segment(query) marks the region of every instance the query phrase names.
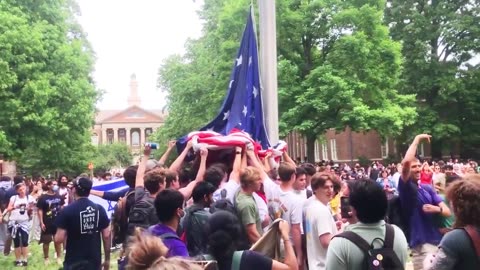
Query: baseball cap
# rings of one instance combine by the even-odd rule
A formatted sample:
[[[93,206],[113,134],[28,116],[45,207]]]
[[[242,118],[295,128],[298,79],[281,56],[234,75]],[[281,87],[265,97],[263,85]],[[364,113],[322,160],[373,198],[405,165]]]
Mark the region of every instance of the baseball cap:
[[[87,191],[91,190],[93,183],[89,178],[81,177],[73,181],[73,186],[74,188],[82,190]]]

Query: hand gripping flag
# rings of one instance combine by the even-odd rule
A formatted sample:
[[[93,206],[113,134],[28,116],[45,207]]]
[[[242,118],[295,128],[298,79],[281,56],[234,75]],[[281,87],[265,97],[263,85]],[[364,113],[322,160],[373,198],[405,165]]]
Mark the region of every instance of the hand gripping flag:
[[[252,8],[251,7],[239,50],[232,71],[226,97],[217,116],[199,131],[214,132],[225,136],[233,132],[231,130],[238,130],[249,134],[251,138],[255,143],[261,145],[262,149],[267,149],[270,145],[265,128],[262,102],[259,69],[256,35],[254,25]],[[235,147],[238,137],[234,136],[227,136],[221,140],[218,136],[214,136],[209,142],[210,145],[218,145],[224,148],[229,146]],[[189,140],[193,138],[190,134],[184,136],[177,141],[177,150],[181,152]]]

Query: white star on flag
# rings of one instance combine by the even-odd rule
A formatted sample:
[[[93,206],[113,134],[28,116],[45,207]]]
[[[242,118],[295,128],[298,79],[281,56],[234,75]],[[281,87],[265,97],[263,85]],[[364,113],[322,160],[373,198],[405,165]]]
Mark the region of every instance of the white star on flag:
[[[231,90],[234,80],[231,80],[229,84],[229,87]]]
[[[238,66],[242,64],[242,60],[243,58],[241,54],[240,57],[236,59],[237,63],[236,67],[237,66]]]
[[[244,114],[244,116],[245,118],[248,112],[246,105],[245,107],[244,105],[242,113]]]
[[[254,98],[256,98],[258,94],[258,90],[254,85],[253,88],[253,92]]]
[[[248,65],[250,66],[252,63],[252,58],[250,55]]]
[[[242,126],[242,123],[240,122],[237,124],[240,126]]]
[[[228,111],[224,113],[224,117],[223,120],[227,120],[229,117],[230,111]]]
[[[214,131],[214,128],[212,127],[210,128],[208,128],[207,131]]]

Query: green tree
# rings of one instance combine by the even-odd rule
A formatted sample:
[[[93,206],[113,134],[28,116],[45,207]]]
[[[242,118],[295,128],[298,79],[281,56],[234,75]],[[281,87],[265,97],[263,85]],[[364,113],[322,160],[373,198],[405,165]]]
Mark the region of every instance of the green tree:
[[[414,102],[414,95],[399,95],[397,89],[402,62],[400,43],[391,40],[387,27],[382,24],[384,1],[377,0],[363,1],[320,0],[314,1],[285,0],[277,2],[277,39],[279,59],[279,97],[280,127],[283,134],[296,130],[307,136],[308,158],[313,159],[314,141],[329,128],[343,130],[347,125],[356,130],[376,129],[384,136],[399,134],[405,126],[413,123],[416,116],[415,110],[411,106]],[[230,1],[207,0],[200,14],[205,21],[202,38],[187,42],[185,56],[172,56],[163,63],[159,73],[159,85],[167,91],[169,116],[164,127],[156,135],[163,141],[197,129],[213,118],[225,95],[233,59],[238,48],[241,34],[244,27],[249,1]]]
[[[99,145],[92,153],[90,161],[94,164],[94,170],[104,172],[108,171],[113,168],[124,168],[130,166],[132,162],[133,157],[127,145],[122,143],[115,143],[113,144]]]
[[[391,40],[387,27],[382,24],[384,1],[281,1],[277,21],[280,29],[279,50],[281,59],[279,65],[279,87],[282,128],[283,133],[296,130],[307,138],[307,157],[313,161],[315,140],[329,128],[344,130],[346,125],[357,131],[375,129],[383,136],[390,136],[399,134],[405,126],[413,124],[416,116],[415,110],[412,106],[414,101],[414,95],[400,95],[396,89],[398,84],[402,61],[400,43]]]
[[[389,0],[386,6],[385,19],[391,30],[391,34],[394,39],[402,42],[403,46],[402,52],[405,60],[400,89],[401,93],[416,93],[418,110],[420,116],[414,128],[403,136],[408,137],[420,132],[427,132],[433,135],[432,142],[432,155],[438,158],[445,154],[449,155],[455,148],[459,146],[464,156],[480,155],[477,148],[480,143],[480,138],[478,134],[480,123],[478,116],[473,112],[478,110],[479,91],[478,84],[478,66],[474,66],[480,50],[480,43],[478,39],[480,32],[480,0],[434,0],[430,1],[408,0]]]
[[[91,78],[94,60],[92,51],[80,27],[74,18],[75,3],[67,0],[59,1],[6,0],[0,2],[0,106],[2,110],[0,117],[0,150],[8,158],[17,160],[22,167],[31,169],[77,171],[86,166],[90,139],[90,130],[92,126],[95,110],[94,106],[98,96]]]

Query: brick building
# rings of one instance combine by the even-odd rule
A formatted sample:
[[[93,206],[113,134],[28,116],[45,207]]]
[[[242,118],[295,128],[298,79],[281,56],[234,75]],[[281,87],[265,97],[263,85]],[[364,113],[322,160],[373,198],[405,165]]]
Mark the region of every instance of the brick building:
[[[382,160],[392,156],[399,156],[404,155],[398,153],[395,139],[389,138],[383,141],[381,137],[376,131],[360,132],[353,132],[347,127],[345,131],[337,133],[334,129],[328,130],[322,139],[317,140],[315,144],[315,158],[314,162],[318,162],[322,160],[332,160],[339,163],[348,162],[357,162],[359,157],[365,157],[371,160]],[[291,157],[302,162],[306,161],[307,151],[306,139],[298,133],[292,132],[284,139],[288,145],[288,152]],[[430,145],[422,143],[418,149],[418,154],[424,157],[430,157]]]

